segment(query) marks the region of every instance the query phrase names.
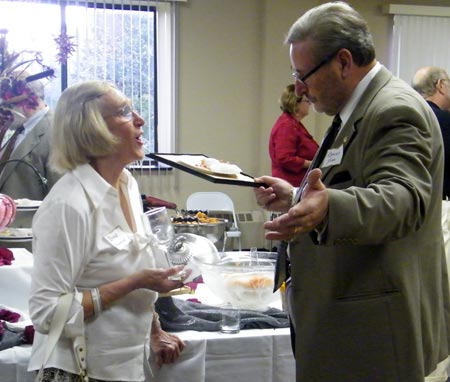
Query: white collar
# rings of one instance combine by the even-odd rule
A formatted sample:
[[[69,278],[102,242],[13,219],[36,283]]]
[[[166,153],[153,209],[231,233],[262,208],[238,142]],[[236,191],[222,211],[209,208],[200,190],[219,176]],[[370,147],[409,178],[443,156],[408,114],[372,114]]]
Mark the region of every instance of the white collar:
[[[353,92],[348,102],[343,108],[339,114],[342,121],[342,127],[347,122],[354,110],[361,97],[371,81],[375,76],[381,68],[381,64],[378,62],[376,62],[375,66],[366,74],[356,87]]]

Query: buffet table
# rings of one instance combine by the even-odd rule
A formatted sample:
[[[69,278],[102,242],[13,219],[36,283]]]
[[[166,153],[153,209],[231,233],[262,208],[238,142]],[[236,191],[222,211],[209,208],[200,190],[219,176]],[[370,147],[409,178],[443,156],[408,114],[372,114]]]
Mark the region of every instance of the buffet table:
[[[290,345],[289,328],[281,329],[260,329],[242,330],[236,334],[225,334],[218,332],[208,332],[186,331],[176,333],[187,345],[177,362],[169,365],[163,365],[161,369],[153,368],[155,372],[154,376],[149,378],[149,382],[200,382],[204,381],[225,382],[233,381],[266,382],[282,382],[295,380],[294,362]],[[15,260],[12,265],[0,267],[0,304],[20,313],[26,308],[28,299],[30,276],[32,265],[32,254],[25,249],[13,248]],[[0,382],[34,382],[35,373],[28,373],[26,369],[31,351],[31,346],[17,346],[0,352]],[[205,303],[212,303],[214,299],[202,283],[195,295],[178,296],[185,299],[191,297],[198,298]],[[4,280],[8,280],[8,288],[3,284]],[[17,274],[18,278],[13,277]]]
[[[154,367],[155,375],[148,380],[152,382],[200,382],[204,381],[225,382],[235,381],[262,382],[283,382],[295,380],[294,362],[290,345],[289,329],[270,329],[244,330],[237,334],[226,334],[211,332],[202,332],[188,331],[176,333],[188,344],[175,364],[164,365],[158,370]],[[28,360],[31,352],[31,346],[20,346],[0,351],[0,382],[34,382],[34,373],[27,373]]]
[[[171,365],[164,365],[150,380],[154,382],[200,382],[204,381],[225,382],[235,381],[264,382],[286,382],[295,380],[294,363],[290,343],[289,328],[282,329],[269,329],[243,330],[238,334],[225,334],[214,332],[197,332],[189,331],[177,333],[188,344],[177,362]]]

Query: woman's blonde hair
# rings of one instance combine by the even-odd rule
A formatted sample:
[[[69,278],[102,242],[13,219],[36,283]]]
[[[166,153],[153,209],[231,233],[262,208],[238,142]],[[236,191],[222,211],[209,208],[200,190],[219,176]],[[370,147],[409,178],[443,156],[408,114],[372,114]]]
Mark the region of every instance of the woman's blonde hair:
[[[101,98],[109,92],[117,89],[114,85],[106,81],[99,81],[95,80],[78,83],[66,89],[61,95],[56,106],[53,120],[52,137],[51,163],[55,170],[61,172],[69,171],[82,164],[89,163],[92,159],[108,155],[115,152],[118,142],[117,138],[110,132],[103,116]]]
[[[301,100],[302,98],[297,96],[295,92],[295,84],[291,84],[286,87],[281,96],[279,101],[280,105],[280,109],[284,112],[294,115],[296,113],[297,105]]]

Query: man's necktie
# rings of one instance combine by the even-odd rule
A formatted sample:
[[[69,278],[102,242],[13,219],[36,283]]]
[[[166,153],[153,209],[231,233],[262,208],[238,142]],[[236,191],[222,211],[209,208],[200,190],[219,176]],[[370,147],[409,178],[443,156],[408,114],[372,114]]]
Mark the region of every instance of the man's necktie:
[[[24,130],[24,126],[23,125],[19,127],[18,127],[14,133],[9,140],[6,146],[0,159],[0,163],[8,160],[15,147],[16,142],[17,138]]]
[[[310,171],[320,166],[327,152],[335,140],[342,122],[338,113],[334,118],[332,124],[328,130],[317,153],[313,159],[311,164],[297,191],[296,195],[294,197],[294,203],[296,204],[300,201],[302,193],[307,181],[307,177]],[[282,284],[282,283],[286,281],[289,273],[289,264],[287,252],[288,245],[288,241],[281,241],[277,251],[277,260],[275,269],[274,288],[274,292],[278,290]]]

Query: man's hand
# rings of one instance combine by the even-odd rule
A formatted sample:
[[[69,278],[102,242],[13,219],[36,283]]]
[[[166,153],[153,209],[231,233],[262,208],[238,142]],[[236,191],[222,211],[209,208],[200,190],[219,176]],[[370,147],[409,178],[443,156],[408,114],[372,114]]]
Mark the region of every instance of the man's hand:
[[[289,240],[298,234],[309,232],[319,226],[325,219],[328,213],[328,194],[325,186],[320,179],[322,174],[321,169],[314,169],[308,174],[307,183],[301,197],[301,201],[294,206],[286,213],[275,219],[264,224],[264,228],[270,231],[265,235],[268,240]]]
[[[255,181],[264,183],[268,185],[268,188],[263,187],[255,188],[254,190],[256,199],[258,205],[270,211],[284,212],[288,211],[291,206],[292,197],[294,189],[291,184],[281,179],[267,176],[254,179]]]

